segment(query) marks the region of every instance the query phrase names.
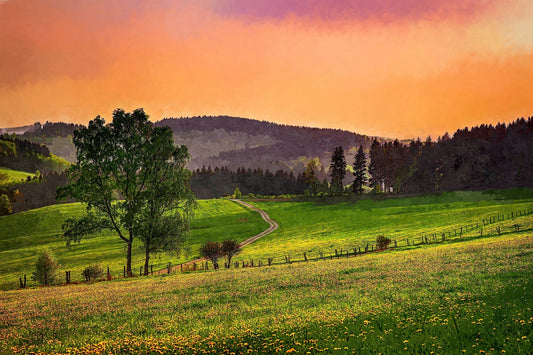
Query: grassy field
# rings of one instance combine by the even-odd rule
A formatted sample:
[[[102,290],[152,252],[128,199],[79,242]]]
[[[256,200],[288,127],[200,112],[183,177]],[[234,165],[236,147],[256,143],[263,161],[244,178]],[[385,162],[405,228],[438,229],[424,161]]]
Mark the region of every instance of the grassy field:
[[[110,266],[113,276],[121,275],[125,261],[125,243],[111,232],[91,236],[68,248],[61,235],[61,226],[66,217],[82,215],[83,209],[82,204],[65,204],[51,206],[7,216],[0,217],[0,285],[0,289],[8,289],[17,287],[19,278],[24,274],[31,275],[36,258],[40,251],[46,248],[52,251],[62,266],[62,270],[71,270],[72,281],[82,280],[81,272],[83,268],[94,263],[100,263],[103,267]],[[162,269],[170,262],[174,264],[199,257],[198,248],[205,240],[221,240],[232,238],[242,241],[266,229],[269,225],[262,220],[259,214],[228,200],[200,200],[188,239],[184,246],[184,251],[179,255],[162,255],[153,259],[154,270]],[[140,248],[141,244],[137,240],[134,244],[133,266],[137,268],[144,264],[144,257]],[[34,285],[31,281],[27,285]]]
[[[0,186],[6,186],[21,182],[26,181],[27,177],[29,176],[33,178],[35,175],[31,173],[19,171],[12,170],[7,168],[4,168],[0,167]]]
[[[533,210],[533,189],[515,189],[490,192],[454,192],[437,195],[381,200],[366,199],[350,203],[326,204],[319,201],[309,202],[285,202],[251,201],[254,205],[265,210],[281,227],[269,235],[246,247],[237,260],[265,260],[270,257],[274,258],[274,262],[285,262],[285,256],[290,256],[291,260],[302,260],[304,251],[311,258],[319,256],[321,251],[325,255],[334,254],[334,249],[353,252],[353,248],[363,248],[368,244],[375,244],[376,237],[381,234],[398,241],[398,246],[407,247],[407,241],[420,243],[423,236],[437,235],[440,240],[444,231],[447,239],[459,239],[455,234],[463,227],[462,237],[474,238],[480,235],[480,227],[484,234],[495,234],[499,225],[503,234],[513,231],[515,224],[519,224],[521,229],[533,229],[533,215],[518,216],[526,210]],[[489,218],[496,218],[496,223],[488,223]],[[483,225],[484,219],[487,225]]]
[[[236,353],[387,353],[467,354],[532,353],[533,319],[533,215],[525,212],[533,209],[533,189],[491,192],[457,192],[431,196],[328,204],[326,200],[307,202],[252,201],[281,225],[277,231],[244,248],[238,258],[265,262],[271,256],[278,264],[268,267],[198,271],[94,283],[0,292],[0,349],[17,353],[31,352],[88,354]],[[95,261],[121,272],[124,261],[123,245],[116,237],[109,235],[94,236],[68,250],[58,233],[64,218],[83,212],[80,204],[54,206],[0,218],[0,282],[4,288],[15,287],[21,273],[30,274],[35,257],[40,249],[48,247],[77,278],[82,268]],[[204,240],[220,240],[230,237],[242,240],[268,227],[258,214],[228,200],[200,201],[188,246],[189,252],[171,260],[176,262],[197,257],[197,248]],[[398,240],[398,249],[355,256],[284,264],[284,255],[290,255],[293,261],[302,259],[303,251],[312,259],[322,250],[326,257],[338,249],[349,250],[373,242],[379,233]],[[421,244],[421,236],[448,232],[439,243]],[[166,265],[168,257],[153,262],[159,269]],[[135,265],[141,265],[140,251],[136,247]],[[461,227],[466,228],[461,236],[454,234]]]
[[[97,283],[1,292],[0,297],[0,348],[17,353],[50,352],[77,354],[138,354],[187,353],[191,354],[296,353],[373,354],[377,353],[474,354],[527,354],[532,352],[533,322],[533,239],[528,232],[506,235],[390,253],[373,253],[363,256],[268,267],[182,273]]]

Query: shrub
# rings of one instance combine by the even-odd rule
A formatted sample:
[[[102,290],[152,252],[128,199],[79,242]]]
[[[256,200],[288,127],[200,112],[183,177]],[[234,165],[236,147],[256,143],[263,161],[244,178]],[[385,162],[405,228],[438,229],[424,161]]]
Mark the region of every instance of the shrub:
[[[12,213],[12,208],[11,204],[7,195],[3,194],[1,194],[0,197],[0,216],[10,214]]]
[[[226,268],[230,268],[231,262],[232,257],[240,251],[239,244],[236,240],[231,239],[227,239],[222,242],[221,248],[221,252],[225,255],[227,259]]]
[[[104,273],[102,268],[99,264],[95,264],[86,267],[81,274],[85,279],[87,281],[95,280],[100,279],[103,277],[103,273]]]
[[[242,196],[242,194],[239,188],[237,187],[236,187],[232,196],[234,198],[240,199]]]
[[[379,235],[376,240],[376,246],[378,250],[382,250],[387,249],[390,243],[391,243],[391,239],[388,238],[383,235]]]
[[[56,282],[57,272],[59,265],[52,254],[48,251],[44,251],[38,258],[35,265],[35,270],[32,275],[32,280],[37,281],[41,285],[47,286],[52,284]]]
[[[200,252],[202,256],[208,258],[212,263],[214,268],[217,269],[219,268],[218,262],[218,258],[220,257],[222,250],[222,246],[220,243],[216,242],[207,241],[207,242],[203,244],[200,248]]]

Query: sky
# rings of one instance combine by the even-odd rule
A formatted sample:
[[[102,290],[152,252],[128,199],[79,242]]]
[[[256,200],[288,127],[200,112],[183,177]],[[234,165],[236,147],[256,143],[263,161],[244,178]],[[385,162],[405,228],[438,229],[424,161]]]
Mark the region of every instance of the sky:
[[[129,111],[142,106],[154,122],[167,117],[206,115],[226,115],[251,118],[285,124],[344,129],[362,134],[399,138],[434,137],[466,127],[486,123],[508,122],[533,115],[533,2],[529,0],[181,0],[113,0],[0,0],[0,127],[12,127],[48,121],[86,123],[98,115],[109,119],[115,107]]]

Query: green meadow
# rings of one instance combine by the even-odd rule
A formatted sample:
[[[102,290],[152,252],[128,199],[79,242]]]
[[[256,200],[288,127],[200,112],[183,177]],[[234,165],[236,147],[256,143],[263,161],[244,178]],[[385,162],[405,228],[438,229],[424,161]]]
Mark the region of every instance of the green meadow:
[[[532,354],[533,320],[533,213],[533,189],[514,189],[488,192],[458,192],[394,199],[371,198],[333,203],[331,199],[318,199],[306,202],[262,200],[248,201],[267,212],[280,225],[279,229],[243,249],[237,258],[246,262],[274,258],[274,265],[270,266],[184,272],[99,282],[15,290],[21,273],[30,274],[37,254],[43,248],[52,249],[65,270],[72,270],[73,279],[87,265],[98,262],[121,275],[124,258],[123,243],[111,234],[94,235],[69,249],[60,236],[61,224],[66,217],[83,213],[81,204],[57,205],[0,218],[0,282],[7,291],[0,292],[0,349],[16,353],[112,354],[219,354],[270,353],[396,354],[400,353],[441,354]],[[200,200],[190,235],[182,254],[154,259],[154,268],[164,268],[170,259],[174,264],[198,257],[198,246],[206,240],[221,240],[231,237],[241,241],[267,228],[259,214],[228,200]],[[386,251],[330,258],[335,249],[347,251],[373,242],[380,233],[396,241],[398,247]],[[136,247],[134,266],[142,263],[141,251]],[[421,236],[430,236],[429,244],[422,243]],[[309,261],[303,262],[303,252],[307,253]],[[287,255],[291,256],[292,263],[284,262]]]
[[[35,174],[19,171],[13,170],[6,168],[0,167],[0,187],[2,186],[6,186],[26,181],[26,180],[29,175],[32,179],[35,175]]]
[[[533,238],[526,232],[504,235],[390,253],[373,253],[357,257],[262,267],[171,274],[88,284],[0,292],[0,335],[0,348],[16,353],[115,354],[236,354],[255,353],[412,354],[527,354],[533,352],[533,281],[531,277],[533,261]]]
[[[500,225],[500,233],[513,232],[515,223],[521,225],[521,229],[533,229],[533,217],[529,215],[522,215],[525,210],[533,211],[533,189],[514,189],[485,192],[453,192],[415,197],[391,199],[364,199],[332,204],[328,204],[328,199],[319,199],[308,202],[279,202],[251,201],[254,205],[268,213],[281,227],[277,230],[245,248],[238,260],[265,260],[272,257],[275,262],[285,262],[285,256],[289,256],[292,260],[303,260],[303,252],[310,258],[335,254],[335,250],[352,253],[354,248],[363,248],[367,245],[375,244],[377,235],[383,235],[398,242],[398,246],[406,247],[409,238],[409,244],[420,243],[423,237],[436,235],[440,242],[442,233],[446,233],[446,239],[458,240],[462,226],[462,238],[478,238],[483,227],[483,234],[497,234],[496,229]],[[488,223],[490,218],[495,218],[497,223]]]
[[[125,244],[116,235],[109,231],[99,234],[88,236],[79,243],[74,243],[68,248],[61,234],[61,227],[66,218],[80,215],[85,211],[83,206],[77,203],[56,205],[0,217],[0,285],[0,289],[11,289],[18,286],[18,278],[26,274],[28,279],[28,285],[34,285],[30,279],[37,255],[44,249],[49,249],[54,254],[64,270],[71,270],[72,281],[82,281],[81,272],[86,266],[97,263],[104,267],[109,266],[113,277],[121,276],[125,262]],[[234,202],[226,200],[199,200],[189,235],[183,246],[183,251],[178,255],[163,254],[154,256],[151,262],[155,271],[164,268],[170,261],[173,265],[199,257],[198,249],[202,243],[208,240],[222,240],[232,238],[242,241],[260,232],[269,226],[258,214]],[[134,243],[133,266],[138,268],[144,264],[144,255],[139,242]]]

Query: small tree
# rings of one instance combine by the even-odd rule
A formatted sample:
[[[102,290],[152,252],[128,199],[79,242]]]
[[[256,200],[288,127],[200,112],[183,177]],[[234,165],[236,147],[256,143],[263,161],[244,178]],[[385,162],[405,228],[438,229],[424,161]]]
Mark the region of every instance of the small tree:
[[[362,145],[360,145],[358,150],[356,154],[354,163],[353,170],[354,179],[352,187],[355,194],[361,194],[363,191],[363,186],[367,183],[366,170],[367,170],[365,153],[364,153]]]
[[[314,158],[307,163],[307,166],[304,175],[305,182],[309,188],[312,195],[316,195],[317,193],[319,181],[317,177],[316,172],[318,170],[318,166],[319,162],[318,158]]]
[[[207,242],[203,244],[200,248],[200,252],[203,257],[207,258],[212,262],[214,269],[219,269],[218,260],[221,254],[222,250],[222,246],[220,243],[216,242],[207,241]]]
[[[233,196],[231,197],[239,199],[242,197],[242,194],[239,188],[237,187],[236,187],[233,193]]]
[[[229,268],[231,264],[231,260],[233,256],[237,254],[240,250],[238,242],[236,240],[228,239],[222,242],[221,250],[224,255],[225,255],[227,260],[226,267]]]
[[[391,243],[391,239],[386,237],[383,235],[379,235],[376,240],[376,246],[378,250],[383,250],[387,249],[390,243]]]
[[[44,251],[38,258],[35,265],[35,270],[32,275],[32,280],[37,281],[41,285],[47,286],[56,282],[57,272],[59,265],[52,254],[48,251]]]
[[[330,168],[331,184],[331,192],[336,195],[339,195],[343,193],[343,180],[345,176],[346,172],[346,164],[343,147],[339,146],[335,148],[331,158]]]

